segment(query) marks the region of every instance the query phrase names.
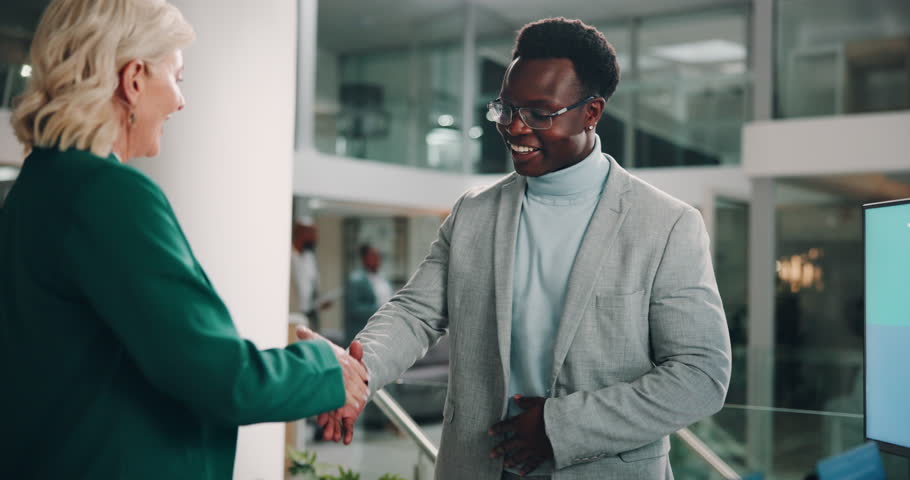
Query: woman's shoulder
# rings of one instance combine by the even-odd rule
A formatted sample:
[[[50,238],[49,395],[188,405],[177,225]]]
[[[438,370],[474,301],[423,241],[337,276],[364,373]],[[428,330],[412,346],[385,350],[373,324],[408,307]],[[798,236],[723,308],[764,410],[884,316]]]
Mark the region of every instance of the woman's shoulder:
[[[137,214],[145,210],[170,210],[169,203],[159,186],[142,172],[132,166],[120,163],[115,157],[112,161],[96,161],[99,157],[89,158],[83,153],[63,152],[74,161],[87,161],[82,165],[71,165],[74,170],[72,181],[76,183],[71,202],[72,209],[77,212],[108,212],[113,214],[118,212],[122,215]]]

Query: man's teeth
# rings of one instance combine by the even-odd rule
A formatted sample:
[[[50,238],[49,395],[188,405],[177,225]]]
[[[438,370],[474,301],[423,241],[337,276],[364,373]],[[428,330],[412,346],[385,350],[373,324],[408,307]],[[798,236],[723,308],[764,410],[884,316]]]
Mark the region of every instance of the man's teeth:
[[[509,144],[510,147],[512,151],[520,153],[527,153],[539,150],[539,148],[535,148],[526,146],[511,144]]]

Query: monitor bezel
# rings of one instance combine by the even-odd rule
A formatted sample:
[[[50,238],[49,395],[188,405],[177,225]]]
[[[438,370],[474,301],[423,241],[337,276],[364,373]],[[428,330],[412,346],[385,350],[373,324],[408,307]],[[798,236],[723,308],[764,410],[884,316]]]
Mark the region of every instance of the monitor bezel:
[[[867,310],[867,305],[865,301],[867,268],[866,255],[866,215],[869,210],[884,207],[888,207],[906,204],[910,204],[910,198],[901,199],[879,202],[864,204],[863,207],[862,223],[863,241],[862,256],[863,266],[863,296],[864,300],[863,319],[864,336],[863,341],[863,428],[865,441],[872,441],[876,443],[881,451],[900,456],[910,458],[910,446],[906,447],[888,442],[875,439],[868,436],[867,388],[866,387],[868,378],[866,369],[867,361],[867,344],[868,334],[867,330],[868,324],[866,316]]]

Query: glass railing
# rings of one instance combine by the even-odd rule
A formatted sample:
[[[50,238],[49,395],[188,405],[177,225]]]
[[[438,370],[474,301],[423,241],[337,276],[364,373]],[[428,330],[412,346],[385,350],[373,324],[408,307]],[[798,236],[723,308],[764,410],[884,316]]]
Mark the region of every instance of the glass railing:
[[[607,105],[604,119],[598,129],[601,138],[625,138],[625,143],[620,150],[615,145],[605,146],[609,153],[623,159],[625,165],[637,168],[689,166],[732,165],[740,163],[742,125],[749,118],[748,107],[751,79],[747,74],[658,79],[649,77],[646,81],[623,83],[620,91]],[[632,134],[621,137],[610,132],[610,128],[624,130],[632,127]]]
[[[384,475],[397,475],[403,479],[424,480],[432,479],[434,466],[442,431],[442,414],[446,391],[446,383],[422,382],[411,383],[397,382],[374,394],[356,425],[354,439],[351,445],[315,440],[312,426],[307,425],[308,434],[304,446],[307,451],[316,454],[316,463],[322,472],[338,475],[337,466],[361,474],[360,480],[378,480]]]
[[[789,480],[802,480],[814,474],[819,461],[840,454],[863,444],[863,415],[857,413],[805,410],[743,405],[730,403],[715,415],[681,430],[671,437],[670,461],[677,478],[700,480],[755,478]],[[399,382],[376,394],[357,426],[354,443],[349,446],[327,442],[309,442],[307,448],[323,466],[338,465],[361,474],[361,480],[373,480],[387,474],[415,480],[431,478],[442,429],[442,407],[437,400],[445,397],[446,385],[432,382],[403,383]],[[910,479],[910,461],[883,453],[882,457],[887,479],[904,480]],[[407,403],[420,420],[415,420],[402,403]]]
[[[389,474],[416,480],[432,478],[442,427],[442,406],[445,399],[446,387],[444,383],[423,381],[405,382],[399,381],[376,393],[356,426],[354,441],[350,446],[309,439],[305,450],[316,455],[316,462],[323,471],[331,472],[336,465],[361,475],[361,480],[373,480]],[[740,464],[730,463],[730,459],[739,459],[743,457],[726,449],[719,451],[713,449],[725,439],[736,443],[708,420],[697,425],[698,433],[694,430],[684,429],[674,435],[673,468],[683,474],[677,478],[696,478],[736,480],[746,468]],[[712,442],[707,442],[699,436],[707,434],[712,435]],[[734,447],[733,452],[742,449]]]
[[[683,428],[671,437],[671,465],[677,477],[691,479],[707,479],[738,480],[742,478],[740,473],[745,468],[741,466],[735,468],[716,451],[709,446],[706,442],[689,428]]]
[[[689,427],[691,431],[713,451],[745,479],[759,473],[766,479],[802,480],[813,474],[819,461],[839,455],[864,444],[863,369],[862,351],[857,348],[781,345],[774,348],[750,348],[735,345],[733,349],[733,372],[725,406],[720,412]],[[722,478],[703,474],[703,460],[695,457],[685,448],[671,449],[671,461],[678,478]],[[881,456],[888,479],[910,480],[910,461],[882,452]],[[756,371],[749,372],[750,364]]]

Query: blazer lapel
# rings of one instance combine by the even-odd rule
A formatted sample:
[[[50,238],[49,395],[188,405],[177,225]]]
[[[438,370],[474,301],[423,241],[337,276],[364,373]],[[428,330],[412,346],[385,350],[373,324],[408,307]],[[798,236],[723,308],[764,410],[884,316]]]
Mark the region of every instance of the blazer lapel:
[[[607,255],[611,249],[629,208],[622,200],[622,196],[629,188],[632,176],[608,156],[611,163],[610,172],[603,192],[584,236],[570,275],[563,312],[561,316],[554,351],[554,359],[550,382],[552,388],[575,336],[578,327],[586,308],[590,303],[590,297]]]
[[[498,341],[505,388],[503,399],[508,395],[510,360],[510,349],[512,314],[512,297],[515,247],[522,202],[524,195],[526,182],[524,178],[516,174],[512,182],[503,185],[500,194],[494,237],[494,277],[497,331]]]

